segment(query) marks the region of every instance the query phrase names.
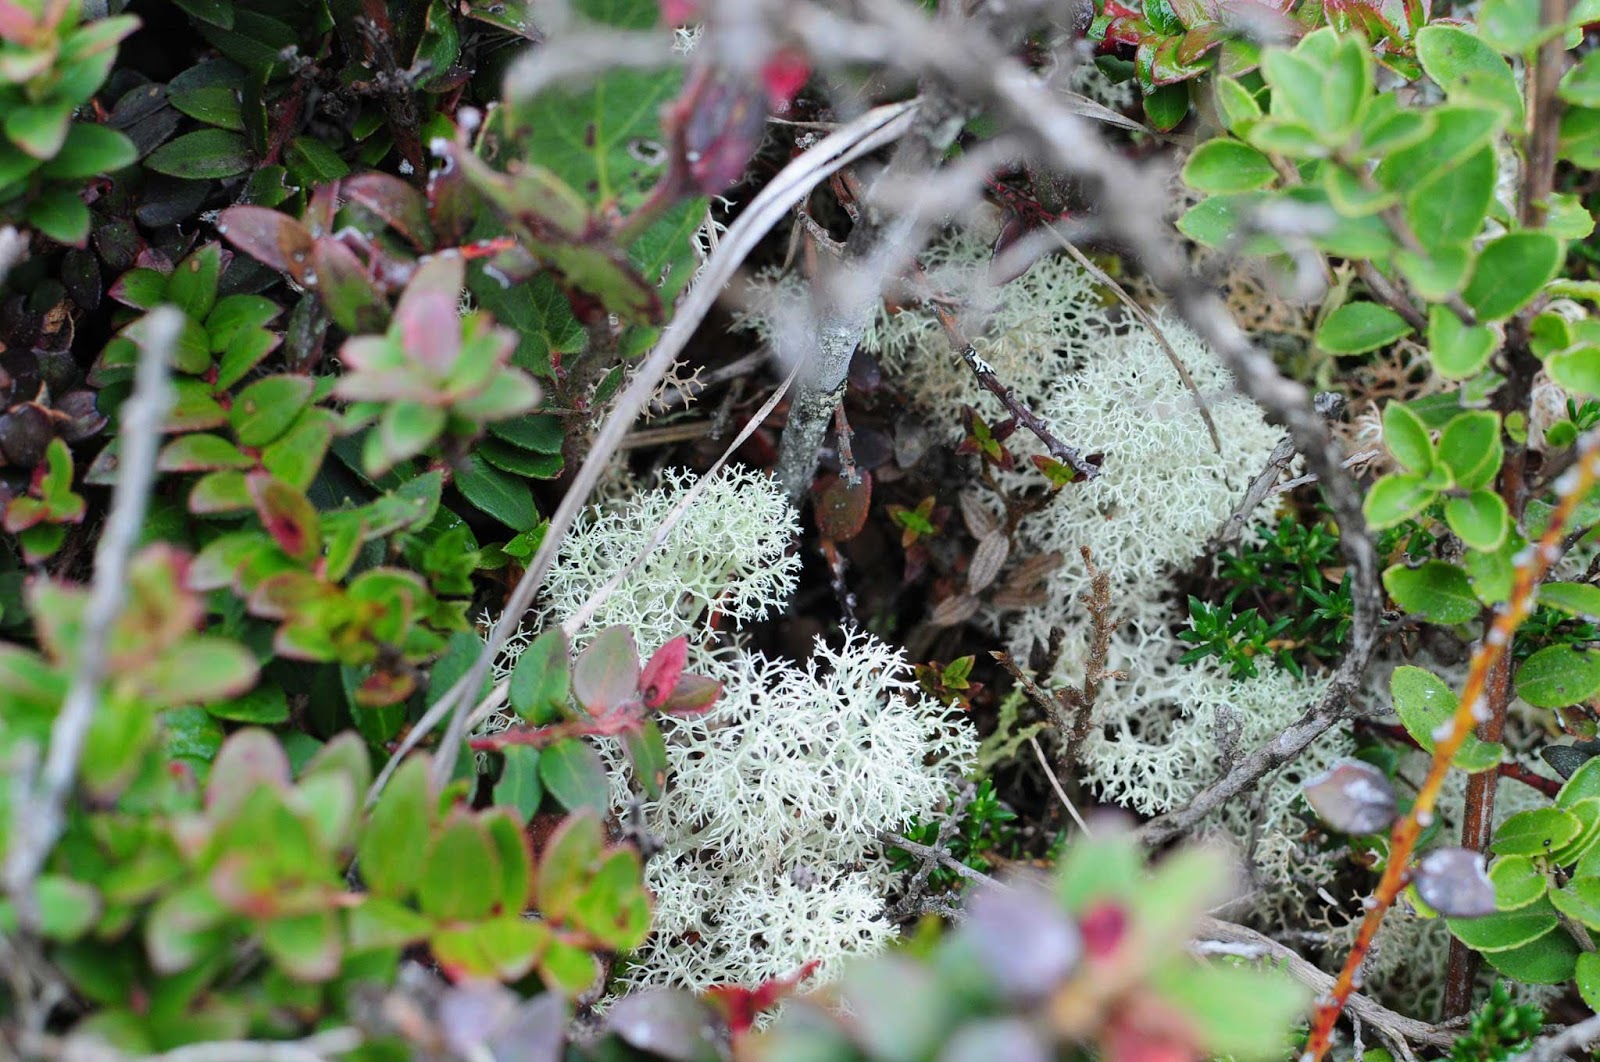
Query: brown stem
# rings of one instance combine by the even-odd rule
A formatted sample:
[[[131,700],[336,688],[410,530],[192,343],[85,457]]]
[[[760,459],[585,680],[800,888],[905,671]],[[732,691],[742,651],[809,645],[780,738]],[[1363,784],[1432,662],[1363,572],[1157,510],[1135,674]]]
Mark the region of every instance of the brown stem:
[[[1533,228],[1543,226],[1554,184],[1561,104],[1557,92],[1564,62],[1565,46],[1562,32],[1552,32],[1539,48],[1531,76],[1532,90],[1527,111],[1527,164],[1519,199],[1519,214],[1524,227]],[[1541,0],[1541,25],[1549,30],[1566,25],[1569,15],[1569,0]]]
[[[1010,387],[1001,382],[990,365],[979,356],[951,310],[939,298],[930,298],[925,301],[938,318],[949,342],[972,371],[979,384],[997,398],[1016,421],[1036,436],[1055,459],[1071,468],[1084,479],[1093,479],[1099,472],[1099,463],[1093,454],[1087,457],[1055,436],[1046,423],[1015,395]],[[920,285],[925,279],[920,266],[913,262],[911,270]]]

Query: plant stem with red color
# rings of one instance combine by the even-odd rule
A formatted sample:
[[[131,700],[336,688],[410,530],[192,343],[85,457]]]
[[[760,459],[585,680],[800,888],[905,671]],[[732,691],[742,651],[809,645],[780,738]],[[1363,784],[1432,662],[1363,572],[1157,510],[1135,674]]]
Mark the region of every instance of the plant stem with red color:
[[[1600,431],[1583,437],[1578,465],[1556,482],[1559,500],[1544,536],[1519,559],[1509,599],[1495,611],[1494,619],[1471,659],[1467,678],[1447,736],[1436,742],[1432,763],[1410,810],[1393,826],[1388,860],[1349,954],[1328,1000],[1318,1006],[1301,1062],[1320,1062],[1329,1049],[1334,1026],[1359,979],[1359,973],[1384,917],[1409,880],[1410,860],[1421,832],[1432,820],[1434,808],[1457,751],[1478,724],[1478,713],[1487,710],[1488,684],[1492,674],[1507,654],[1516,630],[1532,612],[1536,589],[1552,564],[1562,556],[1564,533],[1580,500],[1591,490],[1600,474]]]

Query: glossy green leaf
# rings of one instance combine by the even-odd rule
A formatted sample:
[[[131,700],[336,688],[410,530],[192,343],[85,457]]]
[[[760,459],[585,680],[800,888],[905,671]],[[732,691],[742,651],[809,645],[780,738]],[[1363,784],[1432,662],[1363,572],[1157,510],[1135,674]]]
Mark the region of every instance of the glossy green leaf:
[[[1543,807],[1515,813],[1504,821],[1495,832],[1490,849],[1497,855],[1544,856],[1575,839],[1581,830],[1581,823],[1577,816],[1566,810],[1554,807]]]
[[[531,491],[525,482],[510,474],[488,465],[479,457],[470,454],[456,471],[454,485],[472,505],[516,531],[526,531],[538,523],[539,515]]]
[[[518,657],[509,679],[508,698],[513,709],[525,720],[534,725],[545,725],[559,719],[567,711],[570,682],[570,669],[567,640],[560,627],[556,626],[544,632],[527,645]]]
[[[1488,875],[1495,889],[1496,903],[1501,911],[1513,911],[1529,906],[1544,896],[1549,887],[1549,879],[1543,870],[1528,856],[1498,856],[1489,868]]]
[[[1487,411],[1466,411],[1454,416],[1441,434],[1438,446],[1438,457],[1449,470],[1457,486],[1474,491],[1490,486],[1498,473],[1503,455],[1500,415]]]
[[[1486,245],[1478,257],[1474,271],[1462,297],[1482,320],[1495,320],[1510,316],[1533,300],[1559,267],[1563,256],[1563,243],[1553,235],[1537,231],[1520,231],[1503,235]]]
[[[1183,178],[1191,187],[1209,194],[1224,194],[1250,191],[1270,185],[1278,176],[1270,160],[1250,146],[1229,138],[1216,138],[1204,143],[1191,154],[1182,171]]]
[[[1326,351],[1337,354],[1352,354],[1365,353],[1386,346],[1411,333],[1413,329],[1395,311],[1376,303],[1359,301],[1345,304],[1331,313],[1317,330],[1316,341]]]
[[[186,179],[226,178],[249,171],[253,163],[246,140],[241,134],[223,129],[206,129],[181,136],[159,147],[144,160],[144,165],[155,172]]]
[[[1447,684],[1427,670],[1415,666],[1403,665],[1392,671],[1390,689],[1396,713],[1407,732],[1425,752],[1432,752],[1436,744],[1435,733],[1456,715],[1459,702],[1455,693]],[[1494,768],[1503,759],[1504,747],[1497,743],[1484,742],[1469,732],[1454,759],[1454,766],[1468,772],[1477,772]]]
[[[1571,645],[1557,644],[1541,648],[1521,664],[1516,673],[1515,683],[1518,695],[1536,707],[1557,708],[1585,701],[1600,691],[1600,651],[1579,649]]]
[[[1466,574],[1461,568],[1443,561],[1428,561],[1415,568],[1395,564],[1383,573],[1382,581],[1389,594],[1403,610],[1425,615],[1434,623],[1453,624],[1468,622],[1478,614],[1479,605]]]

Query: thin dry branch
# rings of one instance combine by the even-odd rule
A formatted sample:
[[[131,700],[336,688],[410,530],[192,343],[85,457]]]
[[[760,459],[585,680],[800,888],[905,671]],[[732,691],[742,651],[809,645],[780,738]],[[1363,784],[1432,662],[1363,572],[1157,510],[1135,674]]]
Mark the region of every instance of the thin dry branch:
[[[111,507],[95,555],[95,572],[84,614],[73,674],[59,714],[52,724],[49,748],[33,796],[14,808],[10,847],[4,867],[4,884],[24,927],[37,928],[38,911],[33,884],[65,826],[65,805],[73,787],[88,732],[97,711],[110,665],[108,647],[112,629],[127,599],[127,565],[141,534],[165,422],[173,401],[168,371],[186,319],[173,307],[157,307],[147,315],[132,394],[122,407],[121,453]]]

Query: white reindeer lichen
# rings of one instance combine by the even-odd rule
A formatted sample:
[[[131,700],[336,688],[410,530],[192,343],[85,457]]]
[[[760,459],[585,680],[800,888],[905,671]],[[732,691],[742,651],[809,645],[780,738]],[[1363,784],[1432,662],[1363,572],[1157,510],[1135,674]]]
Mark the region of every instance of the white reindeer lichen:
[[[894,931],[880,916],[895,878],[880,855],[877,833],[932,814],[976,753],[971,725],[921,694],[902,652],[868,635],[851,633],[836,647],[820,641],[805,665],[767,658],[726,639],[717,645],[707,619],[713,610],[735,627],[776,614],[794,588],[799,560],[788,551],[798,526],[794,511],[769,476],[731,467],[709,484],[659,550],[600,607],[589,630],[620,623],[633,630],[643,655],[679,634],[690,636],[690,669],[723,682],[722,696],[705,717],[666,720],[670,785],[661,800],[644,806],[646,828],[665,845],[645,869],[657,905],[651,939],[618,972],[625,984],[757,984],[820,959],[825,979],[850,955],[880,950]],[[583,515],[569,533],[549,576],[543,626],[566,619],[640,551],[694,479],[688,473],[666,473],[662,484]],[[630,799],[626,758],[615,743],[603,743],[619,811]],[[513,646],[501,669],[509,669],[521,640]]]

